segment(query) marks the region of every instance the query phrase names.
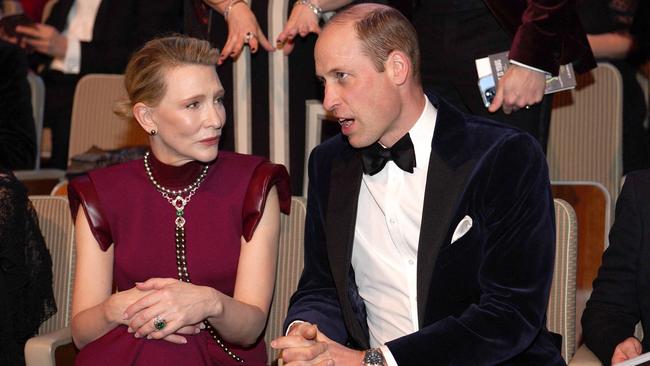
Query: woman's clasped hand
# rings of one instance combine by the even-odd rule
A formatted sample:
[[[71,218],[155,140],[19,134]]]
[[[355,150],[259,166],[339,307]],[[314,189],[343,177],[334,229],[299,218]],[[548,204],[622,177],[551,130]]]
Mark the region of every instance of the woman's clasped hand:
[[[211,309],[215,312],[221,312],[222,308],[217,295],[217,291],[209,287],[195,285],[170,278],[152,278],[145,282],[136,284],[135,289],[146,294],[133,303],[125,310],[123,317],[129,327],[128,331],[137,338],[162,339],[175,343],[187,343],[183,335],[190,335],[198,333],[205,328],[203,320],[209,317],[220,315],[210,313]],[[157,321],[162,321],[162,326],[156,327]]]

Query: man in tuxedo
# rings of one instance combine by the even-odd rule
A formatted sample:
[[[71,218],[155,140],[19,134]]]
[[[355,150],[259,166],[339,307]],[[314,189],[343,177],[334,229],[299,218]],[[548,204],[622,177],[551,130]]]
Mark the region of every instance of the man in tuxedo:
[[[343,133],[324,142],[311,153],[309,164],[309,191],[305,235],[305,267],[297,290],[292,298],[286,321],[287,335],[272,341],[272,346],[281,350],[286,365],[305,360],[307,364],[368,365],[561,365],[565,364],[546,327],[546,310],[554,263],[554,230],[553,207],[544,155],[538,143],[529,134],[486,119],[465,115],[434,95],[425,95],[420,80],[419,47],[414,29],[400,12],[380,4],[362,4],[345,9],[332,18],[319,37],[315,50],[316,71],[325,86],[323,106],[341,123]]]

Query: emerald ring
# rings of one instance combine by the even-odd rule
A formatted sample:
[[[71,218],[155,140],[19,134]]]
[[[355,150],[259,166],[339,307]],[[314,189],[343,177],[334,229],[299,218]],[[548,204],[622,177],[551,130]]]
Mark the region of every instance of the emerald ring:
[[[156,316],[153,320],[153,324],[156,330],[160,331],[160,330],[164,329],[167,323],[166,323],[165,319],[161,318],[160,316]]]

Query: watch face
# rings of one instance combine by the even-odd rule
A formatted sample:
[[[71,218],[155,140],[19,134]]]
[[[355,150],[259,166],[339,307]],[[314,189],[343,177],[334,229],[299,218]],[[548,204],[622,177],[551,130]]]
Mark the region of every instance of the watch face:
[[[363,361],[364,365],[369,366],[376,366],[383,365],[385,364],[385,360],[382,353],[379,349],[370,349],[365,352],[365,353]]]

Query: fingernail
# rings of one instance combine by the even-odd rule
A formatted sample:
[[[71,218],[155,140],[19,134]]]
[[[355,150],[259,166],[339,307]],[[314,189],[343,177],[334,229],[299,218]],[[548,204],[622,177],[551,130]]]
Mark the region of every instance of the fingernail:
[[[271,347],[275,348],[277,345],[277,343],[274,339],[271,343]]]
[[[128,327],[127,330],[128,333],[133,333],[133,329],[130,327]]]
[[[136,338],[141,338],[141,335],[139,333],[135,333],[134,336]]]
[[[128,315],[129,314],[125,313],[123,315],[122,313],[122,318],[123,320],[128,319]]]
[[[147,338],[148,339],[152,339],[152,336],[151,335],[147,335],[146,339]]]
[[[200,323],[199,327],[201,328],[199,329],[205,329],[206,325],[205,327],[205,323]]]
[[[186,339],[182,339],[181,342],[182,344],[186,344],[187,342],[187,340]]]
[[[201,329],[200,328],[196,328],[194,332],[196,334],[200,333]]]

